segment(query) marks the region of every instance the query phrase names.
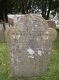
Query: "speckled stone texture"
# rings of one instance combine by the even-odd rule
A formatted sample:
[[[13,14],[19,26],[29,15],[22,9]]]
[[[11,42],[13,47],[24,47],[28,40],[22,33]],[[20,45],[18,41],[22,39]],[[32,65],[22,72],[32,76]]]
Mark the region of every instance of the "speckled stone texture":
[[[21,15],[19,19],[16,24],[16,25],[9,29],[8,34],[8,46],[10,57],[11,62],[11,66],[12,76],[23,76],[25,77],[36,76],[47,70],[49,62],[51,50],[52,48],[52,44],[55,38],[56,38],[56,34],[57,34],[55,30],[48,27],[48,25],[46,21],[41,17],[37,14],[28,14],[24,15]]]

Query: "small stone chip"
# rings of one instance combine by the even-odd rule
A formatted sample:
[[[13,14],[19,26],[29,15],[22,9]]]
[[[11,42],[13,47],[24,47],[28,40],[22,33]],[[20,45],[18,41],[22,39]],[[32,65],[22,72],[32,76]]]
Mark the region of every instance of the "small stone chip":
[[[35,54],[34,53],[34,50],[30,48],[26,50],[28,51],[27,52],[31,55]]]
[[[41,56],[42,55],[41,50],[38,50],[38,55]]]

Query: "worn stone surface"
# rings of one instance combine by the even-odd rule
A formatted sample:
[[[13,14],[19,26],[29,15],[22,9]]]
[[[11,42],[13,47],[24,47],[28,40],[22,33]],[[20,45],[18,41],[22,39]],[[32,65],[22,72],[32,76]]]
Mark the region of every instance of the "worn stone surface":
[[[10,57],[11,63],[11,69],[13,76],[26,76],[24,77],[32,76],[36,76],[43,72],[47,70],[49,61],[50,57],[49,59],[51,51],[52,47],[52,43],[55,38],[54,36],[52,40],[52,36],[55,35],[56,34],[56,30],[54,33],[54,30],[51,29],[52,32],[50,34],[50,30],[46,21],[41,17],[37,14],[30,14],[28,15],[21,15],[18,21],[14,27],[10,28],[10,30],[8,32],[8,44]],[[53,35],[52,34],[53,32]]]

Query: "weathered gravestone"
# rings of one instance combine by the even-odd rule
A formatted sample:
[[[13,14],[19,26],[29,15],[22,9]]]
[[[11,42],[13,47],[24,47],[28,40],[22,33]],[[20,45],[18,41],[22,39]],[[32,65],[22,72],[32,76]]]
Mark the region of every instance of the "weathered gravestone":
[[[48,26],[51,28],[56,28],[56,25],[54,21],[48,20],[47,19]]]
[[[26,15],[20,16],[19,20],[18,21],[15,26],[8,31],[8,44],[10,57],[11,63],[11,67],[12,75],[15,76],[22,76],[27,77],[32,76],[36,76],[43,72],[47,70],[49,62],[49,59],[52,47],[53,40],[56,38],[56,31],[53,29],[49,28],[46,21],[41,17],[37,14],[28,14]]]
[[[0,42],[4,42],[4,31],[3,24],[0,23]]]
[[[5,25],[6,29],[4,33],[5,37],[5,43],[7,40],[7,33],[10,28],[8,23],[5,23]]]

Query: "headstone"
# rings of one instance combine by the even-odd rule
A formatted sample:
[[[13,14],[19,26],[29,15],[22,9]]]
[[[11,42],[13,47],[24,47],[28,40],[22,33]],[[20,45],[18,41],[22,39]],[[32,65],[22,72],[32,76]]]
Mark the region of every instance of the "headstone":
[[[11,27],[9,31],[8,32],[8,46],[10,57],[12,75],[15,76],[20,76],[24,77],[23,76],[25,77],[36,76],[42,73],[43,72],[45,72],[48,68],[48,67],[50,56],[51,51],[52,47],[53,40],[54,40],[56,36],[55,33],[56,35],[56,31],[53,29],[49,28],[47,22],[41,17],[37,14],[28,14],[26,15],[21,16],[23,15],[21,15],[18,21],[15,26]],[[52,36],[54,35],[55,35],[55,37],[54,36],[52,40]]]
[[[17,16],[15,14],[13,18],[14,24],[17,22]]]
[[[8,23],[5,23],[5,25],[6,29],[4,33],[5,37],[5,42],[7,42],[7,33],[10,28]]]
[[[0,42],[4,42],[4,33],[3,24],[0,23]]]
[[[47,19],[48,26],[51,28],[56,28],[56,25],[54,21],[48,20]]]
[[[9,27],[14,25],[14,22],[12,18],[8,18],[8,21]]]

